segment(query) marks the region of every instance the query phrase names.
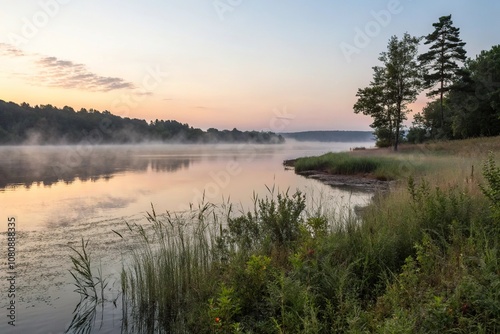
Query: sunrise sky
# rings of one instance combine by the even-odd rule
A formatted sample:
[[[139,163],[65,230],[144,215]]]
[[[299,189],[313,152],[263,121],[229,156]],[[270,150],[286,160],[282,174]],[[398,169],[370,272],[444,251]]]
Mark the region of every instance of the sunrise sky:
[[[380,52],[385,51],[389,37],[407,32],[421,37],[433,31],[432,25],[440,16],[452,14],[454,23],[460,29],[469,57],[474,57],[481,51],[500,43],[499,26],[500,3],[495,1],[379,0],[309,0],[270,1],[258,0],[160,0],[127,1],[121,0],[0,0],[0,99],[18,103],[47,104],[104,110],[123,116],[145,119],[173,119],[202,128],[287,131],[319,130],[369,130],[370,118],[352,113],[357,88],[368,86]],[[423,97],[412,108],[418,112],[425,102]]]

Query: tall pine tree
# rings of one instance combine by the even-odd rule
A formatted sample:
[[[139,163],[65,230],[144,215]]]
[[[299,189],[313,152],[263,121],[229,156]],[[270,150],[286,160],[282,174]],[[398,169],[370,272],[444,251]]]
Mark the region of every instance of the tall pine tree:
[[[453,26],[452,15],[439,17],[439,22],[433,24],[435,31],[425,37],[426,41],[423,43],[430,46],[429,51],[419,56],[419,60],[425,69],[424,80],[428,89],[432,89],[427,94],[428,97],[439,95],[440,103],[440,118],[441,122],[440,126],[444,127],[444,111],[443,102],[444,96],[450,89],[451,84],[459,68],[457,61],[464,62],[466,59],[466,52],[463,47],[467,44],[459,38],[460,29]]]

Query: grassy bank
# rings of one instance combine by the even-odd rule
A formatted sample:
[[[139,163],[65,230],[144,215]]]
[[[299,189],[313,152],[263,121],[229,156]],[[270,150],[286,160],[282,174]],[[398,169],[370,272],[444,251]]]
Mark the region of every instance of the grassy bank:
[[[305,157],[290,161],[289,165],[293,166],[298,174],[310,171],[319,171],[333,174],[346,175],[356,175],[362,177],[370,177],[382,180],[405,180],[411,176],[418,178],[423,177],[429,177],[439,182],[444,181],[459,182],[460,179],[465,179],[481,181],[481,165],[487,158],[488,152],[500,152],[500,137],[489,137],[465,140],[434,142],[416,145],[401,145],[398,153],[388,149],[371,149],[348,152],[330,153],[314,157]]]
[[[500,331],[500,172],[498,165],[500,138],[480,140],[405,147],[400,154],[384,151],[355,152],[318,159],[342,165],[340,157],[348,161],[345,165],[365,165],[365,161],[380,162],[376,167],[364,167],[354,173],[373,173],[381,169],[393,170],[398,183],[391,192],[375,196],[373,202],[358,216],[349,214],[330,216],[306,207],[306,200],[301,193],[270,193],[268,197],[255,200],[255,208],[250,212],[233,212],[232,206],[218,207],[206,205],[180,216],[150,214],[145,225],[130,226],[130,234],[123,236],[124,240],[139,238],[143,241],[123,270],[122,281],[125,326],[129,332],[222,333],[492,333]],[[348,167],[347,174],[359,167]],[[494,157],[487,153],[495,150]]]
[[[381,180],[394,180],[401,177],[401,166],[402,160],[386,156],[372,155],[364,155],[348,153],[328,153],[323,155],[315,157],[306,157],[297,159],[293,164],[296,172],[300,173],[308,171],[319,171],[332,174],[345,175],[352,175],[369,176]]]

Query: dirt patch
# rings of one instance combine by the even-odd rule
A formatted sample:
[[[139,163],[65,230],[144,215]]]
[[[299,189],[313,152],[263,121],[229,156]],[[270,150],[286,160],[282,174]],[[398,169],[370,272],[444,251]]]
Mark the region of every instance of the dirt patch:
[[[310,178],[318,180],[327,185],[335,187],[356,189],[356,190],[373,192],[374,191],[387,191],[395,181],[387,181],[379,180],[369,175],[336,175],[321,171],[314,171],[305,171],[297,173],[298,174]]]

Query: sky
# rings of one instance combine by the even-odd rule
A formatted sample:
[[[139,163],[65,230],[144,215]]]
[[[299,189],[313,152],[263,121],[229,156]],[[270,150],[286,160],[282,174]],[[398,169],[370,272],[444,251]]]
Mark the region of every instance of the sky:
[[[500,2],[482,0],[476,1],[454,0],[357,0],[299,0],[277,1],[250,0],[0,0],[0,99],[17,103],[27,102],[32,105],[50,104],[61,108],[65,106],[109,111],[120,116],[150,120],[171,119],[204,129],[212,128],[286,132],[313,130],[370,130],[371,117],[352,113],[357,90],[369,84],[380,53],[386,50],[388,40],[392,35],[401,36],[406,32],[417,37],[432,33],[432,24],[442,16],[451,14],[455,26],[459,28],[469,56],[473,58],[482,51],[498,44]],[[414,112],[420,111],[427,101],[422,93],[416,103],[411,106]]]

